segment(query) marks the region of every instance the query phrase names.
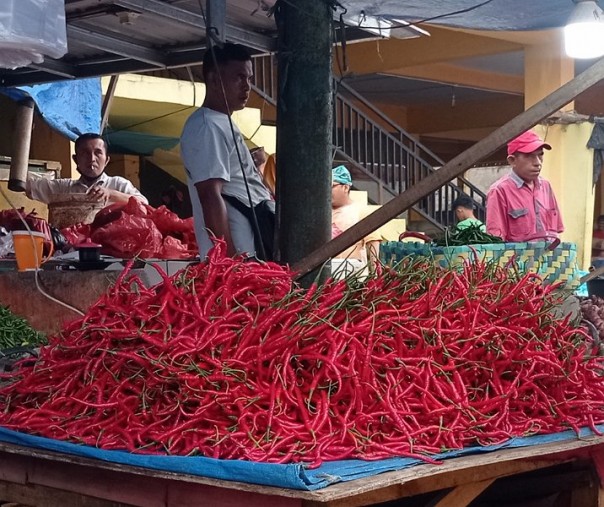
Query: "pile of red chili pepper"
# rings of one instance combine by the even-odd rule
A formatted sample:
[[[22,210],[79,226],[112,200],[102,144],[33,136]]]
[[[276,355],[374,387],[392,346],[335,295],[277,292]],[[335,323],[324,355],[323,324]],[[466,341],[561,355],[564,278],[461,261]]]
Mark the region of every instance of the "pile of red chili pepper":
[[[407,455],[431,461],[430,455],[451,449],[502,442],[513,437],[595,426],[604,421],[604,385],[601,364],[588,335],[565,320],[557,322],[548,310],[560,301],[554,286],[544,286],[536,274],[518,274],[484,263],[466,263],[462,270],[446,270],[422,261],[404,260],[396,267],[382,267],[365,281],[331,281],[305,291],[294,284],[292,273],[279,265],[226,258],[219,243],[205,260],[148,289],[135,277],[127,274],[80,319],[70,323],[42,349],[37,363],[22,363],[0,392],[0,425],[43,436],[110,449],[284,463],[305,462],[314,467],[325,460],[356,458],[371,460]]]

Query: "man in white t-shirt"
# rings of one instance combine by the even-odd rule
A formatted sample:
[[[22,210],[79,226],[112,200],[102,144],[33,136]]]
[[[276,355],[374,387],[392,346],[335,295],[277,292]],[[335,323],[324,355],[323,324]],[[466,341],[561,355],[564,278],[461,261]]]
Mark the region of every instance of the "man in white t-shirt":
[[[88,194],[90,200],[106,203],[125,203],[133,196],[142,202],[148,204],[147,200],[135,186],[127,179],[117,176],[109,176],[104,172],[110,160],[107,151],[107,146],[104,140],[100,135],[93,133],[87,133],[79,136],[75,142],[75,153],[73,157],[77,170],[81,175],[79,179],[63,178],[51,180],[30,175],[26,183],[26,195],[30,198],[47,204],[58,198],[69,200],[69,195],[78,194]]]
[[[253,207],[265,200],[270,200],[271,196],[254,164],[252,157],[237,126],[230,121],[232,113],[245,107],[251,90],[252,64],[250,55],[243,46],[227,43],[206,51],[203,62],[203,72],[206,89],[206,94],[202,107],[193,113],[186,122],[181,137],[181,155],[185,168],[192,203],[196,237],[201,257],[205,256],[212,245],[209,233],[226,241],[228,256],[255,252],[253,227],[247,217],[229,202],[229,198],[234,198],[244,205],[250,207],[249,191]]]

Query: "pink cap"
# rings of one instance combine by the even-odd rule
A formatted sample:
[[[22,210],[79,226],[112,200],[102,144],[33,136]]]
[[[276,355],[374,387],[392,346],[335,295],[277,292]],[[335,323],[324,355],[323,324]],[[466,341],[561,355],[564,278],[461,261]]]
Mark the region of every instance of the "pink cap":
[[[538,135],[531,131],[527,131],[525,132],[508,143],[507,148],[507,154],[512,155],[517,152],[526,153],[531,153],[543,147],[548,150],[551,150],[551,146],[543,141]]]

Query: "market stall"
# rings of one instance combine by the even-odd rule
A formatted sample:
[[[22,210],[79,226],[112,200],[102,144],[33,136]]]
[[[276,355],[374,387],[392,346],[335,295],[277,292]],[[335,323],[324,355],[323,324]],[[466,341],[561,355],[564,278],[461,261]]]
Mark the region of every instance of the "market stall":
[[[565,441],[523,448],[501,450],[479,455],[449,459],[439,466],[422,465],[340,483],[315,491],[307,491],[253,484],[136,467],[4,443],[0,444],[0,497],[6,500],[31,505],[109,506],[126,505],[173,507],[178,506],[210,505],[218,507],[246,505],[251,506],[350,507],[370,505],[436,491],[443,491],[438,503],[431,505],[463,507],[467,505],[496,480],[540,469],[545,471],[563,463],[573,463],[576,471],[562,476],[562,488],[571,489],[572,507],[597,506],[602,494],[593,470],[601,465],[601,454],[604,442],[600,436],[587,439]]]
[[[284,505],[361,505],[459,485],[449,505],[465,505],[497,478],[572,460],[598,463],[603,404],[599,340],[565,316],[555,316],[551,311],[561,300],[557,284],[544,284],[538,274],[517,272],[468,258],[454,269],[420,258],[405,257],[397,266],[383,266],[370,278],[331,282],[305,290],[297,285],[289,269],[273,264],[227,258],[220,243],[205,261],[170,276],[160,273],[161,283],[149,288],[133,273],[122,272],[115,284],[88,309],[83,317],[70,322],[40,350],[39,359],[18,364],[1,389],[0,437],[5,454],[20,454],[21,472],[29,478],[21,494],[32,489],[33,476],[41,486],[136,505],[147,505],[154,491],[163,500],[178,494],[172,505],[188,505],[203,497],[213,505],[238,505],[241,490],[258,492],[258,501]],[[71,486],[59,477],[73,477],[76,468],[93,466],[112,472],[78,472],[78,477],[98,476]],[[122,491],[101,492],[107,477],[130,484]],[[157,491],[141,486],[157,478]],[[135,498],[140,486],[147,499]]]

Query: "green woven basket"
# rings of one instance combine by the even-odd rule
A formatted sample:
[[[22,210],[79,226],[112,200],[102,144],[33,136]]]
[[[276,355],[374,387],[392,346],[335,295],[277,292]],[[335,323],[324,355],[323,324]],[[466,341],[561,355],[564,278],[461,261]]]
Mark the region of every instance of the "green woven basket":
[[[554,249],[550,249],[551,242],[544,241],[513,243],[487,244],[467,246],[443,247],[437,247],[430,244],[417,242],[396,242],[392,241],[380,243],[380,257],[385,264],[393,264],[408,256],[421,256],[429,258],[443,267],[455,266],[461,264],[468,259],[474,260],[497,261],[499,265],[506,266],[514,263],[522,270],[538,273],[543,278],[545,283],[564,282],[567,288],[575,288],[579,285],[580,271],[577,264],[577,255],[576,244],[561,242]]]

